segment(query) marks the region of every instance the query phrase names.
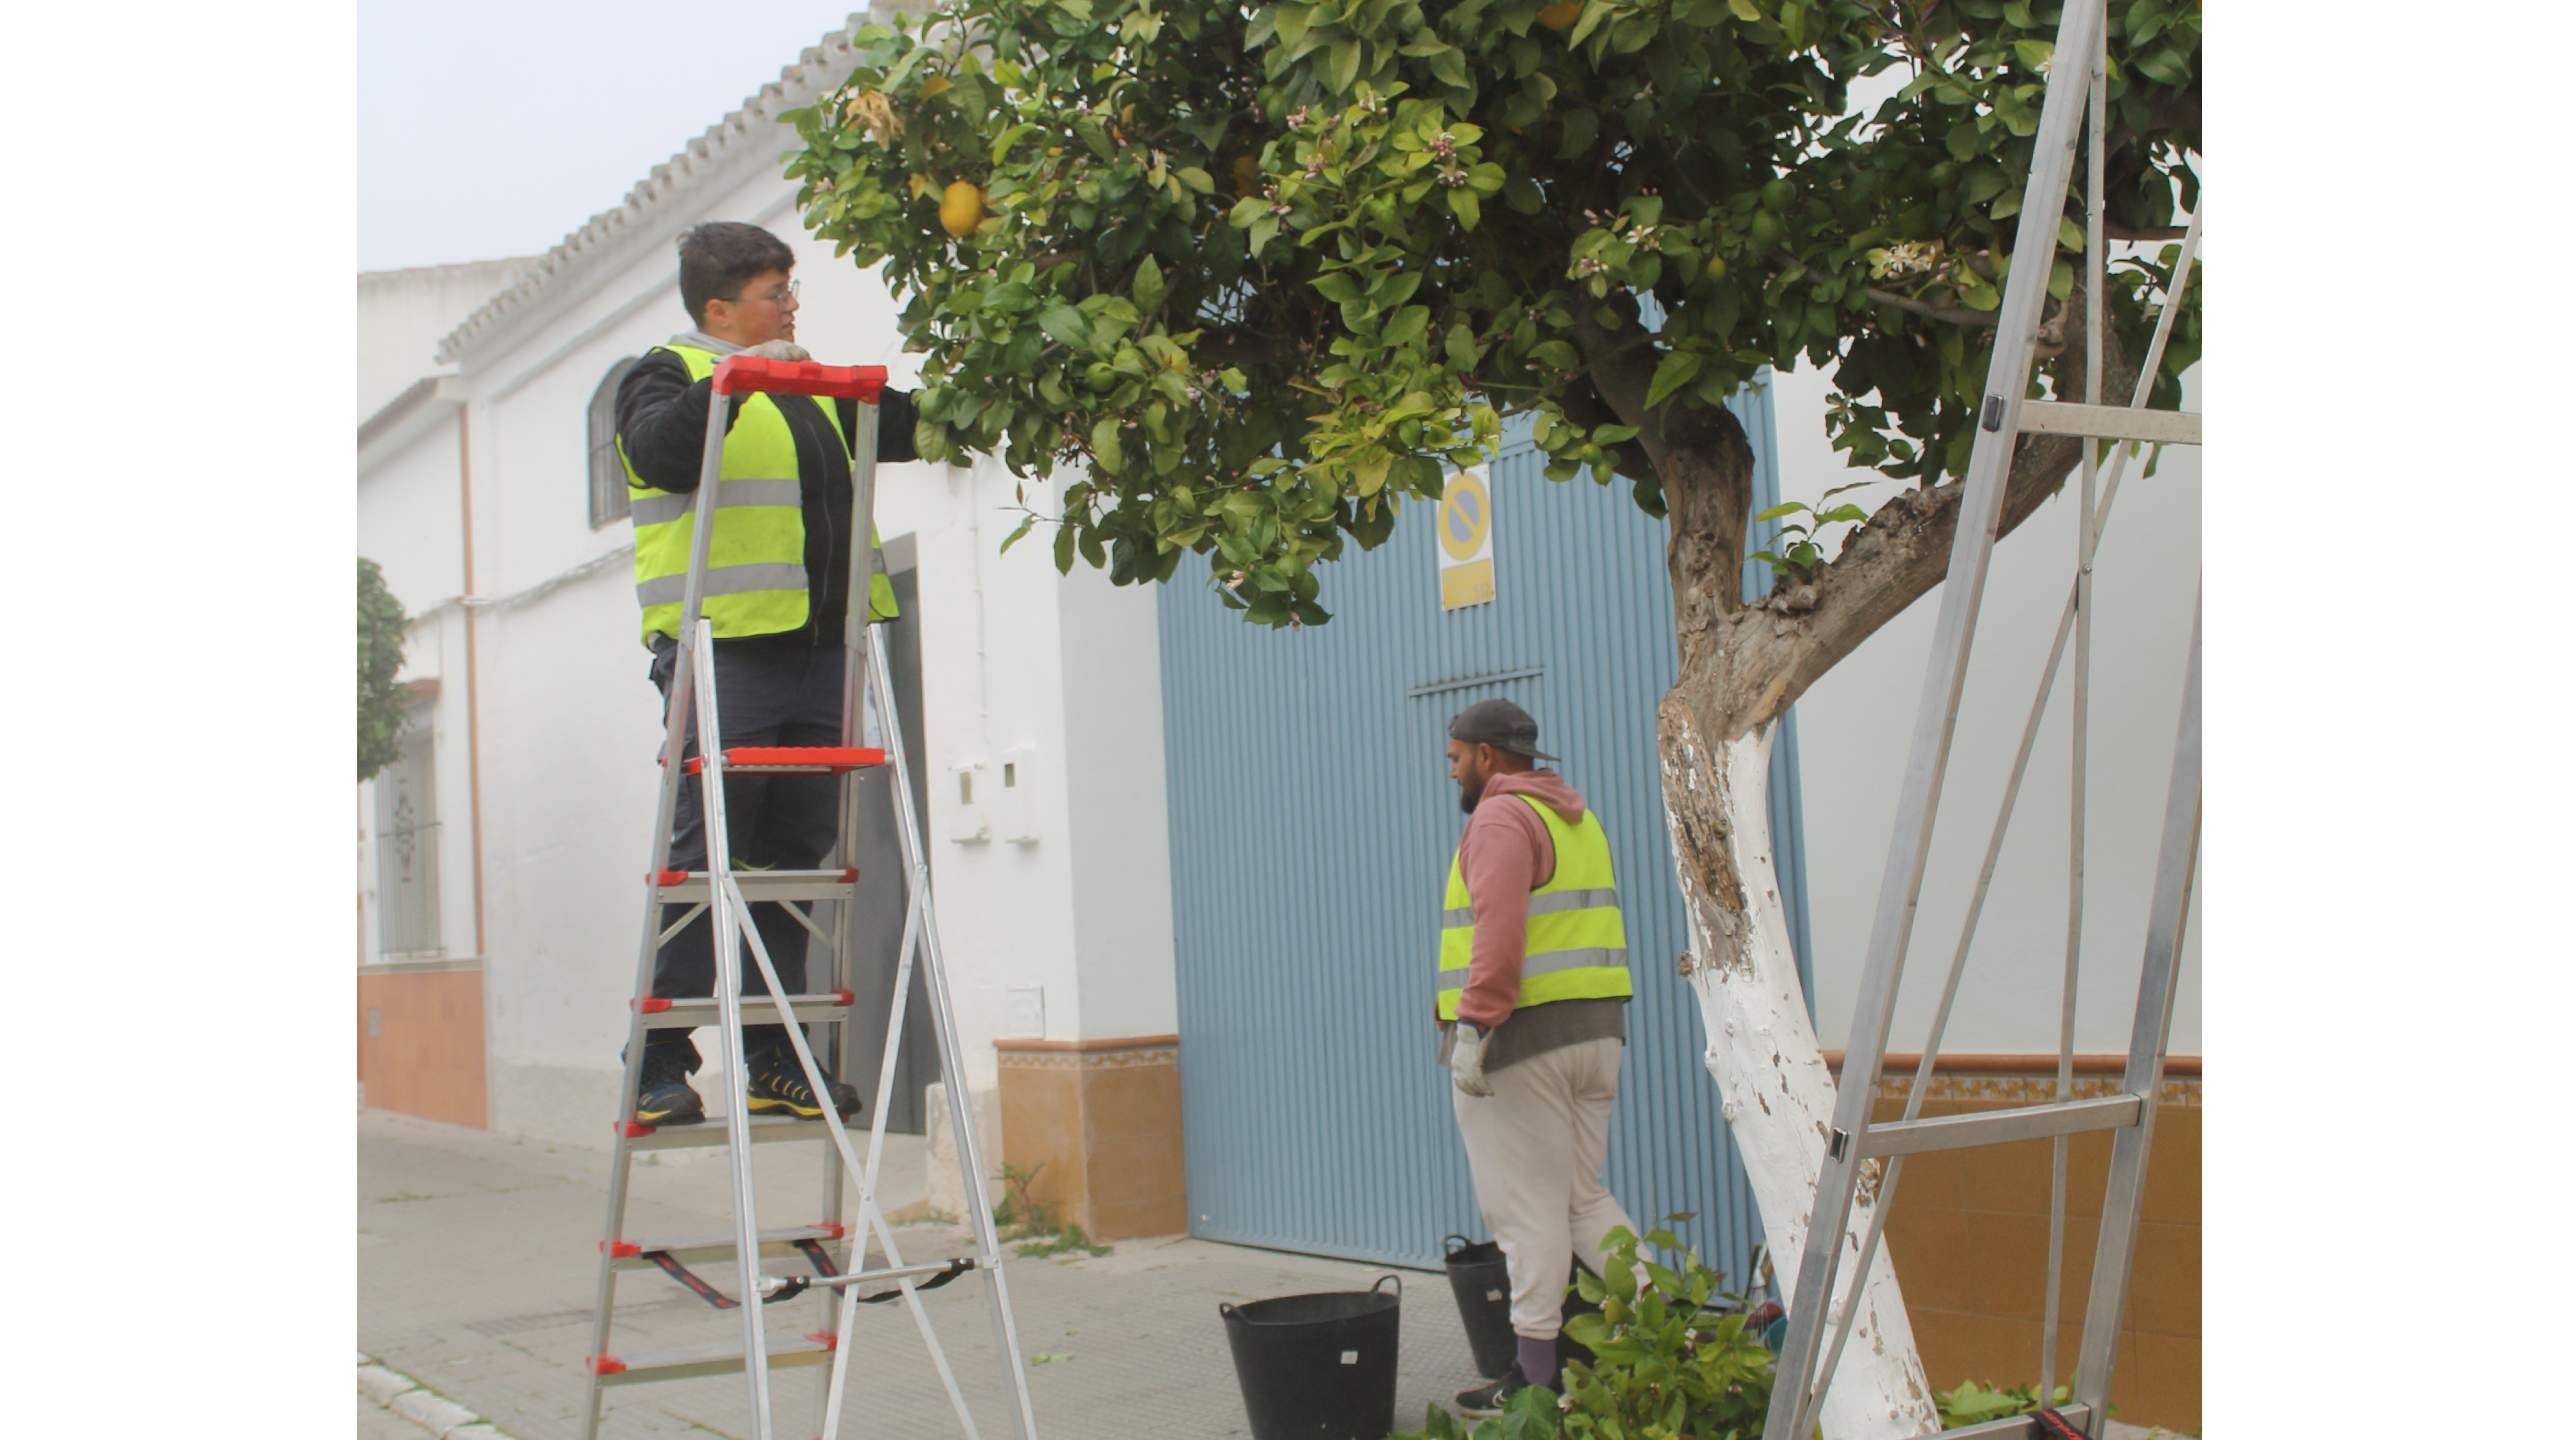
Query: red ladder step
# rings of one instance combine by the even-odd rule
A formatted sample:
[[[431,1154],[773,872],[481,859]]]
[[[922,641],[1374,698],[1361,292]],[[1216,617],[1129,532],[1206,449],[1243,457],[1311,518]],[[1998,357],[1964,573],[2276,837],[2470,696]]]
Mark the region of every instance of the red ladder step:
[[[725,767],[733,771],[759,773],[842,773],[884,765],[885,753],[874,747],[824,747],[762,746],[726,748],[723,752]],[[686,773],[699,775],[702,765],[700,756],[687,758]]]

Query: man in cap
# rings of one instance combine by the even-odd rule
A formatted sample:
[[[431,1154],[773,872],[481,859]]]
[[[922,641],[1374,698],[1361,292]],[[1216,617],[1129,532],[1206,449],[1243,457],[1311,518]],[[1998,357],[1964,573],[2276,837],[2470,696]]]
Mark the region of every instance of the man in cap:
[[[1468,1416],[1498,1414],[1511,1395],[1531,1384],[1557,1388],[1564,1293],[1575,1259],[1599,1269],[1604,1235],[1631,1220],[1601,1180],[1632,987],[1608,840],[1579,793],[1540,761],[1537,723],[1520,705],[1494,698],[1464,709],[1450,724],[1446,756],[1468,820],[1449,872],[1442,923],[1437,1000],[1442,1062],[1453,1072],[1453,1101],[1481,1211],[1509,1266],[1517,1360],[1505,1376],[1455,1397]]]

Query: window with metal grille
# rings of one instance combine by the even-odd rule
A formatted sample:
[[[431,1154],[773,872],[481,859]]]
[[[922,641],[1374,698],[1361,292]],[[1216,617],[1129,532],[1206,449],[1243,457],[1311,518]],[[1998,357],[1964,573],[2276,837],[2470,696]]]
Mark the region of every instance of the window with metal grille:
[[[439,852],[442,838],[435,808],[432,715],[414,712],[402,742],[401,757],[375,777],[373,794],[380,954],[386,960],[441,956]]]
[[[630,512],[628,481],[614,443],[616,397],[621,380],[637,362],[637,356],[616,361],[592,395],[587,414],[587,448],[589,459],[589,524],[593,530],[627,518]]]

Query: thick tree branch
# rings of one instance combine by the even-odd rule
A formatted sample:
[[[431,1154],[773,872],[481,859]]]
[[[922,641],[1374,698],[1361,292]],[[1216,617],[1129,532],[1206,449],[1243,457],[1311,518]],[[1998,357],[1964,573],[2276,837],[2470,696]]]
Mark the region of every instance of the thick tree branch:
[[[1619,422],[1639,429],[1639,441],[1658,464],[1669,439],[1666,431],[1667,411],[1647,411],[1644,403],[1655,368],[1650,346],[1631,346],[1625,343],[1630,334],[1644,333],[1634,304],[1621,292],[1613,292],[1606,300],[1594,300],[1576,288],[1572,301],[1576,346],[1584,357],[1589,383],[1616,414]],[[1615,311],[1620,325],[1614,331],[1602,324],[1600,317],[1605,309]]]
[[[1774,720],[1831,667],[1946,577],[1965,486],[1954,484],[1908,490],[1881,508],[1844,542],[1838,555],[1810,579],[1785,581],[1741,617],[1732,645],[1737,732]],[[1994,534],[2004,538],[2056,493],[2081,459],[2081,442],[2074,436],[2038,436],[2019,440]],[[2078,312],[2073,311],[2056,380],[2057,397],[2077,402],[2087,397]],[[2098,403],[2128,404],[2134,376],[2112,332],[2105,341],[2105,381]]]
[[[1999,313],[1976,311],[1964,308],[1939,306],[1871,285],[1865,290],[1869,299],[1895,309],[1941,322],[1977,328],[1996,328]]]

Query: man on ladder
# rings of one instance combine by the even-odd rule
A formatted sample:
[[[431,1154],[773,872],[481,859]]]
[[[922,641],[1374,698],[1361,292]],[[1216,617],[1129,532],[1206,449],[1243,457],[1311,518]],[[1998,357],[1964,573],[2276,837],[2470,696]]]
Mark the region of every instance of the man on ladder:
[[[726,745],[840,745],[854,497],[851,420],[832,398],[756,393],[732,408],[722,460],[718,523],[701,605],[715,638],[717,698]],[[631,488],[637,585],[653,680],[664,698],[672,686],[680,623],[715,364],[730,353],[793,361],[809,358],[793,341],[798,300],[791,248],[759,226],[713,221],[690,230],[679,244],[679,290],[696,327],[653,349],[627,372],[617,392],[615,440]],[[837,842],[837,782],[823,774],[731,775],[723,789],[732,854],[745,869],[816,869]],[[688,1078],[702,1060],[686,1030],[666,1029],[648,1035],[633,1119],[650,1126],[698,1124],[705,1110]],[[746,1030],[749,1111],[816,1119],[820,1105],[778,1024]],[[710,996],[716,970],[711,924],[680,928],[658,951],[653,994],[664,997]],[[753,917],[787,992],[803,990],[808,933],[775,902],[757,902]],[[680,786],[668,867],[701,871],[708,853],[698,786]],[[907,394],[884,388],[880,397],[878,460],[913,461],[914,408]],[[874,558],[869,587],[871,621],[897,617],[891,586]],[[839,1115],[861,1109],[854,1087],[828,1076],[826,1087]],[[675,925],[688,907],[667,905],[660,926]],[[748,967],[746,993],[765,994],[760,974]]]

